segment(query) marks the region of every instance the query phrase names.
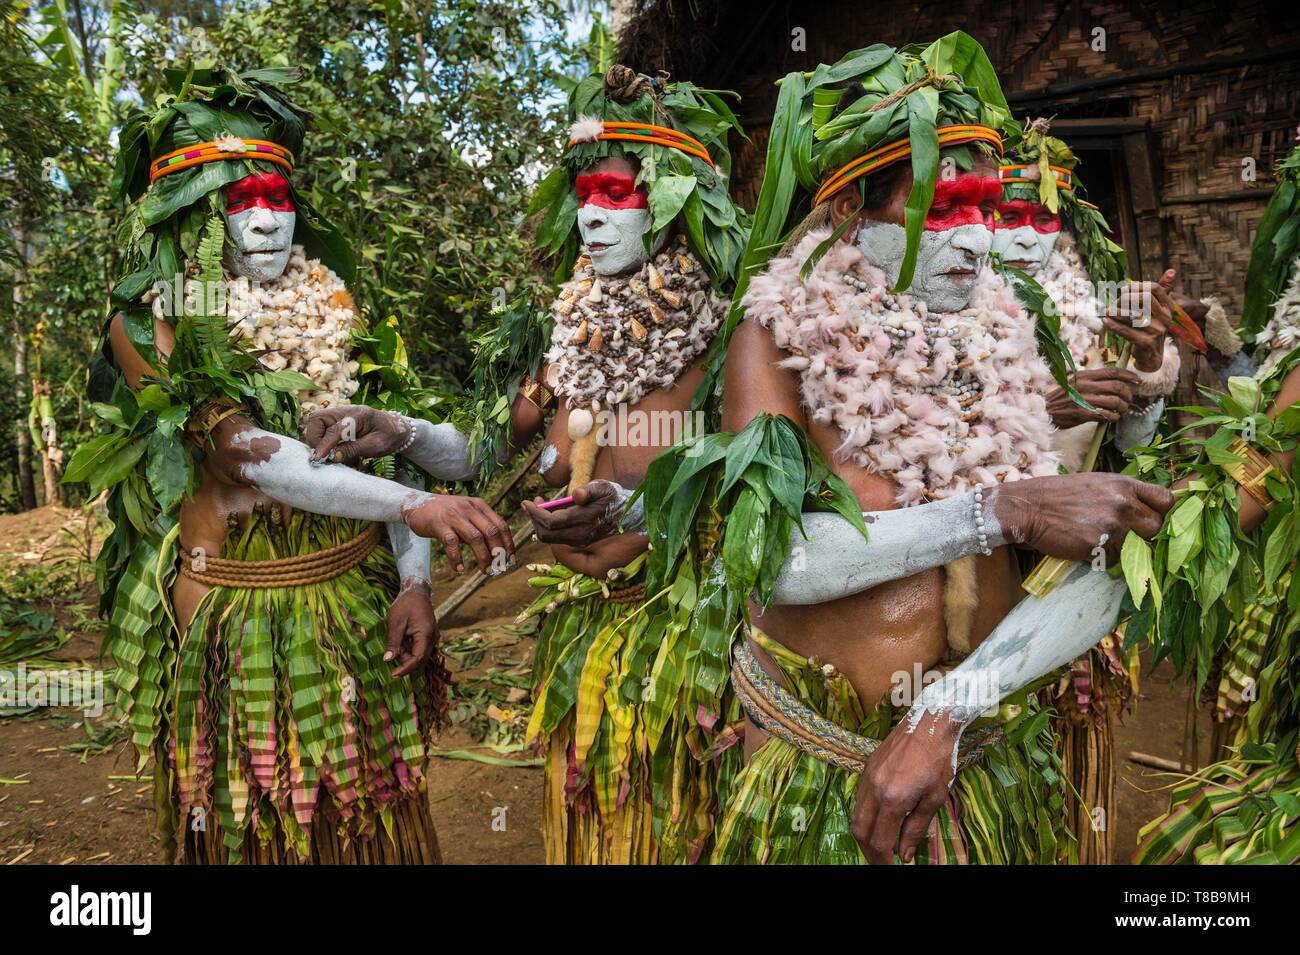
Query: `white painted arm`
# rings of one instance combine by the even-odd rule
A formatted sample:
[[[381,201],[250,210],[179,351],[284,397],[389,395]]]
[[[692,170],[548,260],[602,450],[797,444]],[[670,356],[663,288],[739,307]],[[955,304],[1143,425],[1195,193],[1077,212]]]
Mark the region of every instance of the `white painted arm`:
[[[616,482],[606,482],[611,484],[615,491],[614,499],[606,510],[607,517],[615,528],[614,533],[645,533],[647,528],[644,509],[644,498],[639,496],[630,509],[627,508],[627,503],[634,493],[634,489],[628,489]]]
[[[1114,579],[1084,563],[1074,563],[1060,583],[1042,598],[1027,597],[1014,607],[988,637],[961,664],[923,690],[908,713],[909,731],[913,730],[927,713],[942,716],[964,727],[1012,693],[1078,657],[1112,631],[1117,622],[1126,587],[1124,578]]]
[[[864,540],[859,530],[838,514],[821,512],[803,513],[805,540],[797,527],[792,529],[789,553],[776,583],[773,602],[778,605],[809,605],[823,603],[866,590],[888,581],[901,579],[1007,543],[992,508],[996,489],[983,492],[983,505],[977,508],[974,491],[913,507],[863,513],[870,539]]]
[[[420,584],[431,587],[431,541],[415,534],[405,522],[388,522],[386,527],[391,547],[396,561],[401,589],[405,590],[412,586]],[[403,486],[423,492],[422,482],[399,468],[394,479]]]
[[[457,481],[470,479],[478,473],[477,455],[472,453],[467,437],[459,432],[450,422],[444,422],[436,425],[424,420],[402,416],[403,420],[413,429],[408,446],[400,454],[440,481]]]
[[[432,498],[431,494],[405,487],[393,481],[363,473],[342,464],[310,464],[309,459],[312,449],[300,441],[254,427],[237,433],[232,440],[234,446],[244,451],[248,460],[239,466],[240,477],[274,500],[311,513],[389,523],[404,521],[406,513]]]

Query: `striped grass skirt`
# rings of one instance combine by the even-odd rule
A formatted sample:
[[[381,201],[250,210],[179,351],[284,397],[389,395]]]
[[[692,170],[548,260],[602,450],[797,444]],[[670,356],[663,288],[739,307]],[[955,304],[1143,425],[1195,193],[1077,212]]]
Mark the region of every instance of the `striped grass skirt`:
[[[161,589],[167,575],[149,569],[167,566],[166,541],[119,587],[108,648],[124,672],[125,703],[138,748],[155,758],[155,797],[165,849],[187,862],[344,863],[429,863],[441,861],[423,784],[428,742],[444,711],[447,671],[436,657],[418,674],[394,680],[384,660],[387,613],[397,586],[392,554],[377,546],[357,565],[324,582],[272,588],[216,586],[203,597],[183,637],[178,639],[168,601],[141,597],[141,588]],[[264,562],[308,554],[355,539],[366,523],[297,513],[282,527],[255,515],[223,544],[223,559]]]
[[[730,695],[722,666],[728,648],[701,647],[702,628],[691,624],[709,605],[709,594],[693,580],[678,579],[670,591],[625,600],[607,584],[556,566],[534,581],[544,592],[524,614],[544,612],[534,664],[535,703],[527,737],[546,746],[543,834],[548,864],[664,864],[696,862],[707,856],[723,794],[740,763],[738,706]],[[644,558],[640,558],[619,573],[625,595]]]
[[[1169,811],[1142,828],[1133,861],[1139,864],[1300,864],[1300,628],[1286,601],[1292,582],[1292,571],[1280,577],[1273,600],[1249,605],[1226,639],[1220,661],[1215,710],[1215,761],[1172,788]]]
[[[1026,693],[1015,716],[1005,723],[1001,740],[989,746],[959,773],[946,805],[937,814],[915,858],[919,864],[1047,864],[1076,861],[1076,844],[1065,819],[1065,785],[1048,714]],[[722,813],[711,862],[725,864],[865,864],[866,860],[850,830],[859,774],[830,764],[773,735],[759,746],[734,781]],[[841,674],[824,672],[820,664],[796,654],[754,629],[750,634],[776,664],[787,690],[817,715],[860,736],[882,739],[906,712],[883,703],[867,713],[849,682]]]

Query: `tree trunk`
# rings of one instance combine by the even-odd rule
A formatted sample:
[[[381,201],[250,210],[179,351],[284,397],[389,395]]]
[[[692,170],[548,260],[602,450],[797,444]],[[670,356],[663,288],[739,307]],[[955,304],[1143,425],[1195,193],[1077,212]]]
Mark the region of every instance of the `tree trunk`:
[[[19,255],[19,261],[15,274],[13,297],[14,310],[13,317],[15,396],[17,413],[15,417],[17,454],[17,483],[23,509],[34,509],[37,505],[32,469],[32,444],[24,411],[29,408],[27,349],[27,343],[22,314],[27,279],[26,264],[26,229],[21,217],[12,232]]]
[[[42,463],[45,501],[46,505],[62,503],[59,480],[63,458],[63,454],[58,441],[57,421],[53,412],[52,398],[48,384],[39,378],[39,370],[32,386],[33,400],[37,410],[35,424],[41,436],[39,451]]]

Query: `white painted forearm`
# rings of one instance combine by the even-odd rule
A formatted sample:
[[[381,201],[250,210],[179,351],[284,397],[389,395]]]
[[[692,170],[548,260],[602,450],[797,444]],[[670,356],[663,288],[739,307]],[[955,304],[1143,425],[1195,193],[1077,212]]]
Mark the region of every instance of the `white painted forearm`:
[[[468,438],[462,434],[449,422],[434,424],[427,421],[403,416],[405,420],[414,430],[411,442],[400,454],[440,481],[455,481],[468,480],[478,473],[477,455],[472,454]]]
[[[1126,587],[1124,578],[1115,579],[1085,563],[1074,563],[1060,583],[1042,598],[1029,596],[1016,605],[981,644],[961,664],[924,689],[910,709],[909,726],[914,728],[926,714],[942,715],[963,727],[1012,693],[1078,657],[1112,631],[1117,622]]]
[[[644,498],[639,496],[629,509],[626,504],[636,491],[624,487],[616,482],[608,482],[613,486],[615,493],[614,499],[607,509],[607,516],[616,529],[614,533],[644,533],[647,528],[644,509]]]
[[[394,555],[402,589],[420,583],[431,585],[431,541],[415,534],[404,521],[388,522],[386,527],[391,547]],[[399,470],[394,479],[403,486],[419,491],[423,489],[414,477]]]
[[[775,605],[808,605],[829,602],[889,581],[901,579],[1007,543],[992,507],[997,491],[984,491],[982,505],[977,509],[974,492],[912,507],[863,513],[870,540],[864,540],[859,530],[838,514],[821,512],[803,513],[805,540],[797,527],[792,530],[789,553],[774,588]]]
[[[312,449],[301,441],[255,428],[236,434],[233,441],[237,449],[247,449],[252,460],[240,466],[240,475],[254,487],[274,500],[311,513],[388,523],[403,522],[406,513],[433,497],[428,493],[407,488],[393,481],[363,473],[342,464],[310,464],[309,459]]]

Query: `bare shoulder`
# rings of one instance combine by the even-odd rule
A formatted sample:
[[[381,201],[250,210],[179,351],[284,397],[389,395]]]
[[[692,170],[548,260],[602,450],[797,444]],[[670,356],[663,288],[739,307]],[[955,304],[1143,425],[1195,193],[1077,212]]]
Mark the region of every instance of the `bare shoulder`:
[[[789,356],[777,345],[771,332],[756,321],[747,318],[738,325],[728,345],[723,392],[723,428],[736,433],[760,413],[784,415],[799,423],[803,424],[798,377],[793,371],[780,367],[780,362]]]

